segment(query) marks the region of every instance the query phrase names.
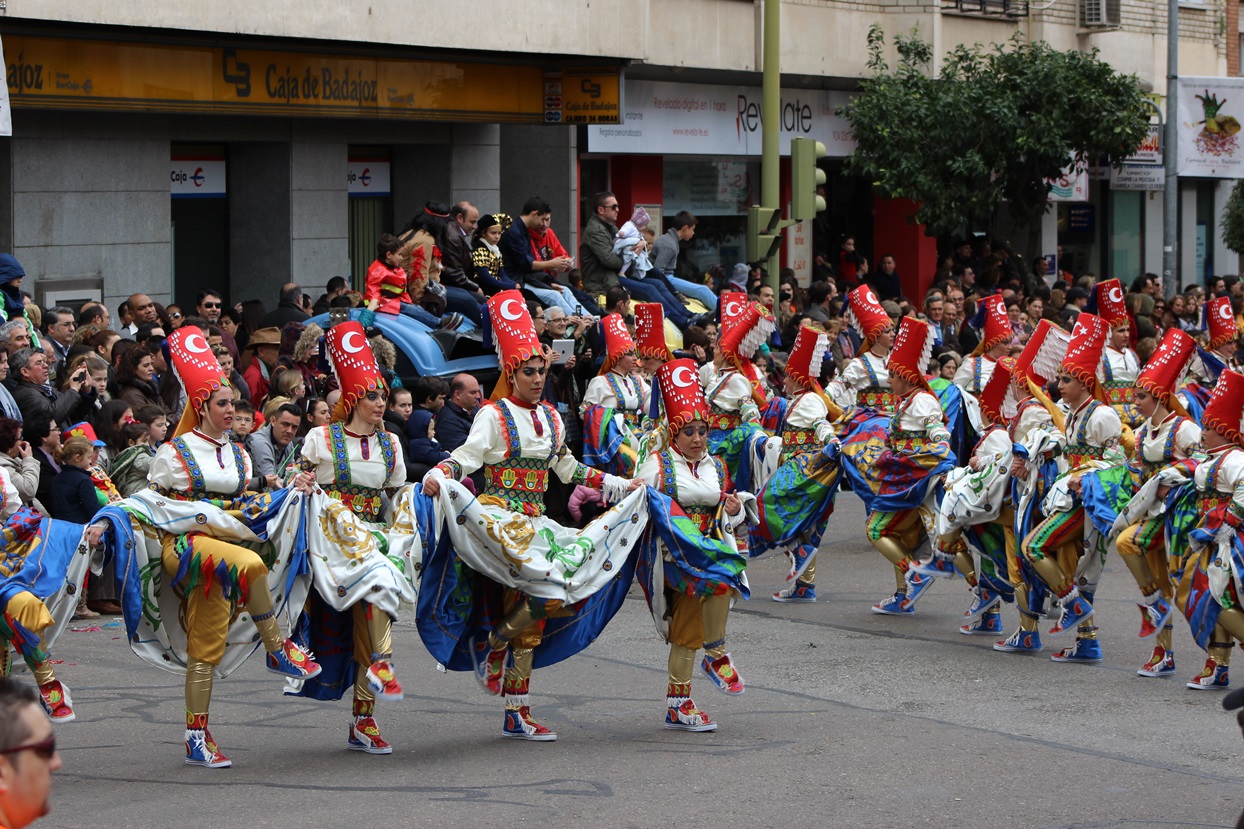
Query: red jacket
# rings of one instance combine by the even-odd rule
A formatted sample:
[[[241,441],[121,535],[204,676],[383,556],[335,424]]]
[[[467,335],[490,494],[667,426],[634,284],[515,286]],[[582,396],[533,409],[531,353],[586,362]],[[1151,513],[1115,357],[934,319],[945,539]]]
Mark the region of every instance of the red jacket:
[[[366,275],[365,300],[380,299],[381,303],[378,309],[379,313],[394,314],[400,313],[400,303],[414,304],[406,291],[407,279],[405,271],[401,267],[391,268],[378,259],[370,265]]]

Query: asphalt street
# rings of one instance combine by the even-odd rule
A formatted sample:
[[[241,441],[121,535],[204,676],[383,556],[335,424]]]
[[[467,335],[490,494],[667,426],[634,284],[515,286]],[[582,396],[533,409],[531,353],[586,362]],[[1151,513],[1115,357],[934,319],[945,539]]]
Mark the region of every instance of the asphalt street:
[[[1184,625],[1176,628],[1176,678],[1142,679],[1134,674],[1152,647],[1138,638],[1137,588],[1120,562],[1110,561],[1097,603],[1105,660],[1095,666],[1054,664],[1047,655],[1071,640],[1045,638],[1046,652],[1038,656],[995,653],[991,637],[961,636],[957,625],[969,598],[964,582],[938,581],[911,618],[877,617],[868,607],[893,588],[888,566],[863,538],[863,507],[850,493],[842,494],[821,555],[818,604],[782,606],[767,597],[784,585],[784,560],[764,557],[748,568],[754,596],[734,609],[728,643],[748,687],[743,696],[726,697],[700,676],[693,685],[695,701],[720,723],[717,733],[689,734],[663,729],[666,654],[638,588],[600,639],[583,654],[534,675],[533,713],[560,735],[557,743],[522,743],[501,738],[501,700],[485,696],[469,675],[439,673],[408,619],[395,628],[396,662],[407,699],[378,707],[378,722],[396,752],[380,758],[346,750],[349,702],[321,703],[281,696],[282,680],[266,672],[258,655],[215,689],[211,731],[235,767],[213,770],[183,766],[181,677],[152,668],[130,653],[120,626],[65,633],[55,650],[59,674],[72,691],[79,721],[56,728],[65,767],[56,777],[51,813],[39,827],[561,826],[590,827],[718,826],[1027,828],[1232,827],[1244,804],[1244,743],[1234,717],[1220,708],[1221,695],[1183,687],[1204,663]],[[1017,615],[1008,606],[1003,619],[1009,634]]]

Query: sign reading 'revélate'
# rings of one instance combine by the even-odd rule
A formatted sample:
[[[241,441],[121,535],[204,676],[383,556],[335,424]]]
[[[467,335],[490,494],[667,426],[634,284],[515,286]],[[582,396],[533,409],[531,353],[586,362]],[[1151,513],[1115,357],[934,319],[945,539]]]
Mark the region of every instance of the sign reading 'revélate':
[[[405,60],[234,48],[217,48],[154,43],[127,43],[7,34],[5,41],[7,87],[13,105],[46,108],[263,114],[293,116],[545,123],[545,71],[543,67],[450,61]],[[617,121],[618,68],[594,69],[588,84],[577,87],[577,95],[608,94],[612,74],[613,121]],[[599,100],[586,108],[603,123],[610,115]]]

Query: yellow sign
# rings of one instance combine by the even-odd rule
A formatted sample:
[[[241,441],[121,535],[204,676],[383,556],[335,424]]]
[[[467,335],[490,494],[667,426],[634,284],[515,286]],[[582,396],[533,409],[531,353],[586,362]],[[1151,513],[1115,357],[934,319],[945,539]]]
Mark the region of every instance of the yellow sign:
[[[565,74],[575,84],[573,118],[548,119],[547,74],[542,67],[445,61],[378,59],[280,51],[106,42],[7,34],[4,39],[7,81],[13,106],[77,109],[167,111],[323,117],[542,123],[547,122],[588,123],[583,119],[594,112],[613,115],[596,123],[618,123],[619,69],[594,70],[591,75]]]
[[[620,124],[621,100],[621,87],[620,76],[616,69],[575,67],[549,73],[545,86],[545,121],[552,123],[581,124]]]

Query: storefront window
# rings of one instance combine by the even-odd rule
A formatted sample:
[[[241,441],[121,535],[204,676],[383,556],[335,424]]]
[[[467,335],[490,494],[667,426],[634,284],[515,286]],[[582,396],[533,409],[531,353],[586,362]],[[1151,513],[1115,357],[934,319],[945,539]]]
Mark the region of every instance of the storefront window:
[[[1126,284],[1130,284],[1134,278],[1144,272],[1143,258],[1144,242],[1144,191],[1112,191],[1112,231],[1110,239],[1111,250],[1110,254],[1111,260],[1110,275],[1117,277]]]
[[[720,263],[728,270],[737,262],[743,262],[746,257],[746,217],[749,206],[759,202],[760,163],[748,160],[708,158],[704,159],[666,159],[663,170],[663,208],[665,217],[671,217],[683,209],[697,216],[696,234],[686,253],[689,266],[693,266],[697,274],[703,274],[711,264]]]

